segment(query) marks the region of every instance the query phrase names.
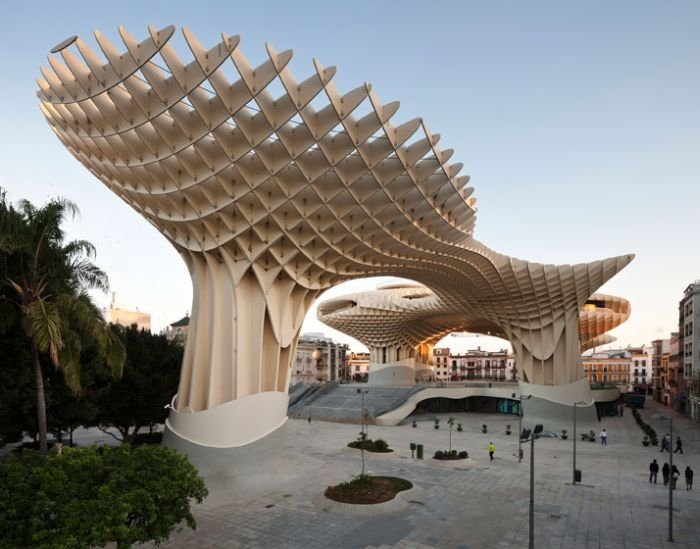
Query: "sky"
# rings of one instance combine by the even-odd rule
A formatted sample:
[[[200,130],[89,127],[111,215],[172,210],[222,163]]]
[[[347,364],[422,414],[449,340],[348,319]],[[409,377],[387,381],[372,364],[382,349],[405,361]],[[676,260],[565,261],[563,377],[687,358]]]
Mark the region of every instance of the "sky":
[[[109,276],[112,289],[122,306],[150,312],[156,330],[178,319],[191,309],[192,291],[187,269],[174,249],[159,232],[100,183],[68,153],[50,131],[39,110],[35,81],[50,49],[68,36],[78,35],[95,46],[92,32],[97,28],[117,44],[119,24],[141,40],[147,35],[147,25],[189,27],[207,48],[218,43],[221,32],[241,36],[241,48],[254,65],[266,60],[265,43],[294,51],[291,69],[300,81],[314,73],[312,58],[337,67],[335,82],[342,93],[368,81],[384,103],[398,99],[402,106],[391,122],[399,123],[421,115],[432,131],[441,135],[440,147],[455,149],[452,161],[465,163],[462,173],[470,175],[479,211],[474,236],[498,252],[541,263],[579,263],[633,252],[637,259],[599,290],[631,301],[632,318],[612,332],[619,346],[644,344],[677,329],[677,305],[687,285],[700,277],[697,234],[700,187],[700,2],[594,1],[582,2],[448,1],[258,2],[203,2],[157,1],[12,3],[5,7],[0,28],[0,183],[13,201],[25,198],[39,205],[58,195],[76,202],[82,214],[68,226],[69,237],[90,240],[97,248],[96,262]],[[503,347],[504,342],[472,337],[448,337],[441,344],[455,349]],[[315,321],[315,306],[310,310],[302,330],[327,333],[361,351],[361,344]],[[375,287],[382,279],[352,281],[326,291],[322,299]],[[174,45],[183,58],[189,53],[179,33]],[[98,305],[107,306],[109,295],[97,295]]]

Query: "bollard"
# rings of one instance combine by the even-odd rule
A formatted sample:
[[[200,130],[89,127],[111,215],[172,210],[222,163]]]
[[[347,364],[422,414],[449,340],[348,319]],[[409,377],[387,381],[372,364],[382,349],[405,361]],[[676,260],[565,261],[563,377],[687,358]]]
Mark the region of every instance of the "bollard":
[[[424,452],[424,448],[423,444],[417,444],[416,446],[417,456],[416,454],[417,459],[423,459]]]

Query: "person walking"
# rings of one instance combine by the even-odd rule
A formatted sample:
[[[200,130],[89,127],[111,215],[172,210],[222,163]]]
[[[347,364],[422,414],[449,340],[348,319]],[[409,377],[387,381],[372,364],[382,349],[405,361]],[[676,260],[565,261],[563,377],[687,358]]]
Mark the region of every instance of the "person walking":
[[[680,472],[675,464],[674,464],[671,470],[671,477],[672,489],[675,490],[676,488],[676,484],[677,480],[680,476]]]
[[[679,453],[683,454],[682,443],[680,436],[678,436],[676,442],[676,448],[674,451],[674,453]]]
[[[600,433],[601,443],[603,445],[607,445],[607,432],[605,428],[603,428]]]
[[[653,478],[653,483],[657,484],[657,477],[659,469],[659,466],[656,459],[654,459],[652,463],[649,466],[650,473],[649,482],[651,483]]]
[[[662,437],[661,442],[661,447],[660,452],[663,452],[667,450],[668,448],[668,434],[666,434]]]
[[[494,459],[495,446],[493,442],[491,441],[489,444],[488,449],[489,453],[490,461],[493,461]]]
[[[668,463],[664,463],[662,470],[663,481],[665,486],[668,484],[670,475],[670,467]]]
[[[686,490],[692,490],[692,486],[694,473],[690,466],[687,466],[685,470]]]

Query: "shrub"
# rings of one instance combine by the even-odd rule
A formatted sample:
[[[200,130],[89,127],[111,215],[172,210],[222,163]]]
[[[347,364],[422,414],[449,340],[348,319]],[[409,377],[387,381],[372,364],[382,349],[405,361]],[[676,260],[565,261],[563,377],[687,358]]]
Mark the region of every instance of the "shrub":
[[[27,451],[18,456],[9,456],[0,466],[0,530],[3,534],[0,547],[34,547],[41,548],[102,546],[114,541],[119,548],[130,547],[133,543],[152,541],[157,543],[167,540],[173,529],[184,520],[189,527],[194,529],[196,524],[190,510],[191,499],[200,504],[209,492],[195,469],[183,455],[164,447],[131,447],[124,445],[116,448],[107,446],[75,449],[66,448],[63,454],[42,458],[37,452]]]
[[[468,452],[466,451],[461,451],[460,453],[459,451],[459,456],[461,459],[465,459],[468,458]]]
[[[388,443],[382,439],[378,439],[374,441],[375,450],[386,451],[389,449]]]
[[[387,442],[382,439],[373,440],[367,438],[366,434],[362,433],[355,441],[348,443],[348,447],[365,450],[366,451],[381,453],[385,453],[392,452]]]
[[[658,437],[656,431],[648,424],[642,419],[640,412],[636,408],[632,408],[632,413],[637,423],[642,430],[645,434],[645,438],[648,437],[651,445],[656,446],[658,445]]]
[[[439,451],[439,450],[435,452],[434,457],[436,459],[440,459],[444,458],[445,454],[443,451]]]

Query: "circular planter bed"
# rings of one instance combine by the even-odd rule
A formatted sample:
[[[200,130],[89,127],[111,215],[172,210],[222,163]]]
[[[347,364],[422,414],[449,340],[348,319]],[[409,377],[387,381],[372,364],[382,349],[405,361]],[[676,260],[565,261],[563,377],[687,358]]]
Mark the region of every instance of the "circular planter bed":
[[[458,452],[455,449],[450,452],[446,452],[440,451],[435,452],[433,459],[438,460],[444,461],[448,461],[463,460],[469,458],[468,452],[464,451]]]
[[[348,443],[348,447],[367,451],[377,453],[389,453],[393,452],[385,441],[381,439],[373,440],[367,439],[365,440],[358,440]]]
[[[394,499],[397,494],[402,491],[407,490],[413,487],[412,483],[402,478],[379,476],[361,475],[352,480],[333,486],[329,486],[324,493],[325,497],[338,502],[349,504],[363,505],[383,503]]]

